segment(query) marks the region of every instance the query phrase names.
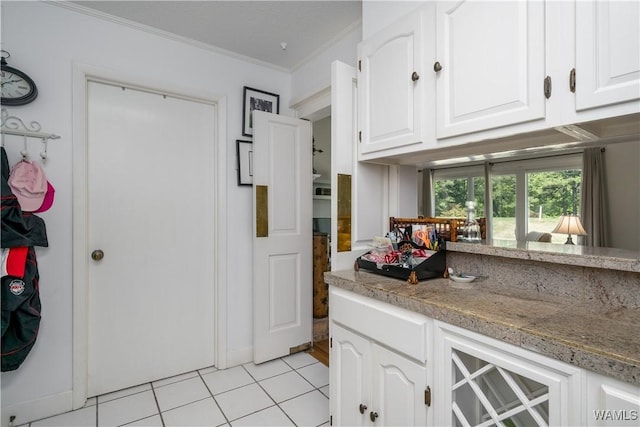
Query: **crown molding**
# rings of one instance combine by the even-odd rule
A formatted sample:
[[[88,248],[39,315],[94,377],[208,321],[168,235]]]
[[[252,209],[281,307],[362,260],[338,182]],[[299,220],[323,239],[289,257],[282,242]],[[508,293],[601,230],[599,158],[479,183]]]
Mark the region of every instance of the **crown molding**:
[[[244,55],[243,55],[209,44],[198,41],[150,26],[115,16],[64,0],[45,0],[42,2],[53,5],[106,21],[114,23],[168,39],[190,45],[194,47],[242,61],[269,68],[281,72],[290,73],[293,71],[282,67]]]

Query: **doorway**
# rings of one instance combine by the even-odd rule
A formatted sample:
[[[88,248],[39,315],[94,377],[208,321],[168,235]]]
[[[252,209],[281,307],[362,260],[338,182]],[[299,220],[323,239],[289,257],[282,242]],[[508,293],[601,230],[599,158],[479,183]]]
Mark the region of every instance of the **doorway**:
[[[74,369],[73,408],[81,407],[89,396],[216,364],[227,349],[218,331],[225,328],[226,311],[218,310],[224,297],[225,256],[219,248],[224,236],[225,161],[224,136],[224,98],[208,99],[119,83],[124,79],[111,73],[96,78],[94,67],[78,66],[74,71],[74,89],[74,102],[87,107],[74,116]]]
[[[313,293],[313,337],[314,347],[319,344],[322,351],[329,335],[328,320],[329,303],[328,298],[328,288],[324,281],[323,275],[325,271],[330,271],[330,258],[332,241],[331,230],[331,143],[331,115],[312,121],[313,127],[313,173],[314,178],[313,187],[313,250],[313,268],[314,272]]]

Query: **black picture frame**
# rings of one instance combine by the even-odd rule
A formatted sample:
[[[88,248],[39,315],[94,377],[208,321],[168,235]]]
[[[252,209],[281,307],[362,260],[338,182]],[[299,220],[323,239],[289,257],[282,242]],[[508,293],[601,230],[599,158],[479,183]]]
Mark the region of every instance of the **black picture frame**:
[[[244,85],[243,94],[243,136],[253,136],[252,117],[252,111],[255,110],[266,111],[272,113],[279,114],[279,96],[280,95],[245,86]]]
[[[237,150],[237,166],[238,186],[253,186],[253,146],[252,141],[236,140]]]

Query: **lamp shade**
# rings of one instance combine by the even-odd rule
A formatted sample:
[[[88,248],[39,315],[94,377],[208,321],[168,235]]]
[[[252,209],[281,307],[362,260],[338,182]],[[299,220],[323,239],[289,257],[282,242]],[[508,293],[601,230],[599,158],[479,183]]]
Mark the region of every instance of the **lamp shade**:
[[[574,235],[588,235],[584,228],[579,218],[575,215],[564,215],[560,217],[560,221],[557,225],[552,232],[553,233],[567,234]]]
[[[561,216],[560,221],[551,233],[558,233],[567,234],[567,241],[564,243],[566,244],[574,245],[571,235],[581,235],[583,236],[587,234],[581,223],[580,219],[576,215],[567,215]]]

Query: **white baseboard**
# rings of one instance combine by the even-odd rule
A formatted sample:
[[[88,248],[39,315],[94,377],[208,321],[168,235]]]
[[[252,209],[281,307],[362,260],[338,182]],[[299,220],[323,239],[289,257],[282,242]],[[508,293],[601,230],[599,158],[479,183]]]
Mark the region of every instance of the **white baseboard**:
[[[1,414],[1,421],[0,426],[9,426],[9,421],[11,416],[15,416],[13,423],[14,426],[25,424],[33,421],[64,413],[72,410],[72,391],[65,392],[49,396],[39,399],[20,403],[10,406],[2,407]]]
[[[227,364],[226,368],[229,368],[243,364],[248,363],[253,361],[253,347],[252,346],[230,351],[227,352]]]

